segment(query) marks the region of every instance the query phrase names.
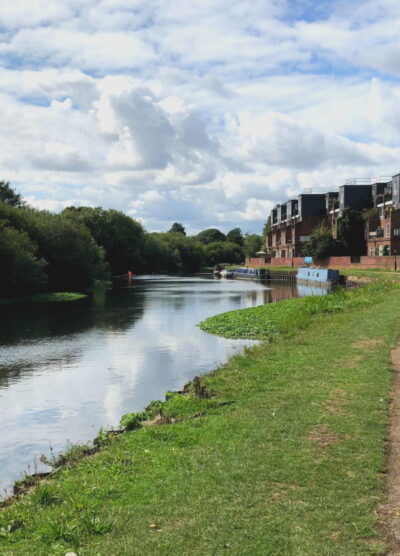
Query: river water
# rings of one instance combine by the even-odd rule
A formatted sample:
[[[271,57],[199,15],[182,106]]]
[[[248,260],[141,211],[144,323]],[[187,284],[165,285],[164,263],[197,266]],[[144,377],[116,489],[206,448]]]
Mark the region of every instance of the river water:
[[[38,462],[40,455],[60,452],[70,443],[83,443],[93,438],[101,427],[117,427],[123,413],[142,410],[152,399],[161,399],[166,391],[178,389],[196,375],[209,371],[227,360],[231,354],[255,342],[224,339],[204,333],[195,325],[206,317],[225,311],[268,303],[291,297],[324,293],[323,289],[277,284],[270,287],[252,281],[218,280],[200,276],[190,277],[144,276],[133,280],[132,285],[113,292],[96,294],[92,299],[69,303],[0,308],[0,498],[23,473],[44,469]]]

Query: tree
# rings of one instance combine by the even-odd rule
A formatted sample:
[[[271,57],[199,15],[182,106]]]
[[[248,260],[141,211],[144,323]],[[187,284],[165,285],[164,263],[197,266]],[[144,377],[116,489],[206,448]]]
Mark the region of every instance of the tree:
[[[152,234],[146,234],[142,252],[144,261],[145,269],[146,272],[165,272],[169,269],[171,257],[171,248],[157,236],[162,234]]]
[[[104,259],[104,251],[97,244],[86,227],[79,221],[68,218],[62,214],[53,214],[47,211],[39,211],[26,206],[18,208],[0,203],[0,219],[19,232],[25,233],[36,249],[35,255],[38,260],[42,260],[46,263],[45,267],[49,291],[83,291],[93,286],[95,279],[107,277]]]
[[[261,235],[255,234],[245,234],[244,241],[244,245],[243,249],[246,257],[254,257],[257,253],[259,251],[264,247],[264,239]]]
[[[303,250],[304,255],[313,257],[314,260],[319,260],[339,254],[341,250],[341,243],[332,236],[331,230],[328,226],[321,225],[313,231],[308,242],[304,245]]]
[[[24,201],[22,200],[21,195],[17,193],[10,187],[9,182],[0,181],[0,202],[4,203],[4,204],[16,207],[20,207],[24,205]]]
[[[343,254],[348,255],[362,255],[366,253],[366,242],[364,236],[364,231],[365,223],[361,211],[347,207],[345,207],[342,212],[341,216],[338,220],[338,236],[343,246]]]
[[[175,222],[167,233],[180,233],[186,236],[186,232],[184,226],[180,223]]]
[[[271,230],[272,229],[271,216],[269,216],[263,227],[263,236],[266,238]]]
[[[243,246],[244,242],[244,238],[240,228],[238,227],[234,228],[227,233],[226,236],[226,241],[228,242],[235,243],[241,247]]]
[[[106,277],[106,267],[104,263],[104,251],[95,241],[88,230],[80,223],[67,218],[61,215],[56,215],[43,211],[38,213],[37,228],[34,233],[39,252],[48,264],[47,271],[50,291],[85,291],[93,285],[95,279]]]
[[[204,246],[205,262],[207,266],[212,266],[218,263],[229,263],[234,264],[242,262],[243,257],[241,248],[236,243],[226,242],[212,242]]]
[[[125,273],[130,269],[137,273],[144,270],[145,264],[143,258],[143,250],[145,239],[145,232],[141,224],[118,210],[106,210],[99,207],[94,208],[90,207],[68,207],[61,213],[66,217],[80,222],[85,225],[94,239],[105,250],[105,257],[111,268],[113,274],[121,274]]]
[[[36,257],[37,247],[29,238],[25,232],[19,231],[9,226],[3,221],[0,225],[0,287],[3,297],[9,296],[28,295],[42,291],[47,287],[47,278],[45,269],[46,265],[45,261],[41,260]]]
[[[159,240],[163,245],[168,254],[168,266],[163,268],[166,270],[171,271],[196,271],[203,263],[204,256],[203,249],[203,245],[197,241],[195,237],[187,237],[180,233],[169,232],[167,233],[152,234],[152,236]]]
[[[218,242],[225,241],[226,237],[222,232],[217,229],[213,228],[211,228],[204,230],[196,236],[197,240],[206,245],[212,242]]]

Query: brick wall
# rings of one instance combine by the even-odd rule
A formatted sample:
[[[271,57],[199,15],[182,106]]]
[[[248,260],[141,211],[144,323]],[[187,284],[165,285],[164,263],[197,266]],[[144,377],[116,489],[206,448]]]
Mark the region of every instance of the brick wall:
[[[395,258],[394,256],[378,256],[374,257],[366,256],[361,256],[359,264],[351,261],[351,257],[345,256],[343,257],[331,257],[321,261],[315,262],[314,266],[319,266],[327,268],[350,268],[357,269],[380,268],[394,268]],[[273,258],[270,263],[266,262],[264,258],[246,258],[245,262],[246,266],[257,267],[263,266],[276,267],[299,267],[304,266],[304,257],[297,257],[293,258]],[[398,267],[400,270],[400,253],[397,260]]]
[[[268,265],[269,266],[270,265],[269,261],[266,261],[265,257],[255,258],[247,258],[247,256],[245,260],[245,264],[246,266],[255,267],[263,267]]]
[[[377,257],[365,256],[360,258],[360,264],[366,268],[393,268],[394,266],[395,256],[385,256]],[[355,267],[355,265],[352,266]]]
[[[302,257],[288,257],[286,258],[275,258],[271,259],[271,266],[274,267],[280,266],[285,267],[297,267],[304,266],[304,258]]]

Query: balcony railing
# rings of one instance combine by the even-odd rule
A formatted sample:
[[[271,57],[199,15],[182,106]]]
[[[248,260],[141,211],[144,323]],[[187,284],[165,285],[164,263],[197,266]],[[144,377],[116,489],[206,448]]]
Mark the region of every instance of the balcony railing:
[[[347,178],[345,181],[345,185],[371,185],[375,183],[385,183],[389,182],[393,178],[386,176],[374,176],[376,177],[360,178]]]

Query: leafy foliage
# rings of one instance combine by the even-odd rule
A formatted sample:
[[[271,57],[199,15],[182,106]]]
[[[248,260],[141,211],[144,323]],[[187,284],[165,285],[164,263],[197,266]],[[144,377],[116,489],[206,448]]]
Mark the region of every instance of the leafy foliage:
[[[338,221],[338,236],[343,246],[343,254],[348,255],[362,255],[366,254],[366,242],[364,238],[364,220],[362,211],[346,207],[345,207],[342,212],[340,219]]]
[[[330,256],[338,255],[341,251],[341,243],[335,239],[332,235],[330,228],[322,225],[314,230],[310,237],[309,241],[304,245],[303,250],[304,255],[311,256],[316,260],[320,260]]]
[[[107,210],[97,207],[68,207],[58,214],[33,209],[25,204],[19,195],[5,182],[0,182],[0,284],[2,288],[2,295],[7,297],[33,294],[41,292],[70,291],[83,292],[92,288],[96,280],[108,280],[111,273],[115,275],[125,274],[130,270],[136,274],[146,272],[194,272],[204,265],[213,265],[220,262],[239,263],[243,260],[243,244],[247,252],[257,251],[262,243],[261,237],[254,234],[243,238],[240,228],[233,228],[226,237],[219,229],[211,228],[200,232],[197,236],[187,237],[183,224],[175,222],[167,233],[147,233],[140,223],[121,212],[113,209]]]
[[[263,230],[263,235],[265,239],[266,237],[271,230],[272,228],[271,216],[270,215],[264,225]]]
[[[184,226],[180,223],[174,222],[169,231],[170,234],[170,232],[175,233],[180,233],[184,235],[186,235],[186,232]]]
[[[226,236],[219,230],[214,228],[211,228],[204,230],[198,234],[197,233],[196,239],[200,242],[206,245],[210,243],[217,242],[225,241],[226,240]]]
[[[196,237],[187,237],[181,233],[177,232],[171,232],[169,233],[158,233],[152,234],[153,239],[159,242],[158,246],[164,250],[163,256],[164,264],[161,268],[167,271],[195,271],[203,264],[204,256],[203,245],[198,241]],[[153,270],[158,270],[157,261],[149,261],[149,266]]]
[[[264,240],[263,236],[256,234],[246,234],[244,238],[244,244],[243,249],[246,257],[252,257],[256,256],[257,252],[265,248]]]
[[[4,204],[16,207],[20,207],[24,205],[21,195],[17,193],[10,187],[9,182],[0,181],[0,202],[4,203]]]
[[[141,224],[119,211],[113,210],[105,210],[99,207],[94,208],[88,207],[67,207],[62,214],[72,220],[78,221],[85,225],[98,245],[104,249],[106,260],[109,264],[114,275],[125,273],[129,270],[136,272],[141,272],[145,267],[142,252],[145,236],[145,232]]]
[[[27,234],[9,226],[3,221],[0,225],[0,285],[2,296],[9,296],[28,295],[43,290],[47,287],[48,279],[46,273],[46,262],[42,259],[36,257],[37,247],[34,242],[30,240]]]
[[[212,242],[204,246],[205,265],[211,266],[221,262],[229,263],[233,264],[240,263],[243,257],[241,247],[236,243],[228,242]]]
[[[227,233],[226,236],[226,241],[228,242],[235,243],[241,247],[243,246],[244,242],[244,238],[240,228],[236,227],[238,228],[234,228]]]

